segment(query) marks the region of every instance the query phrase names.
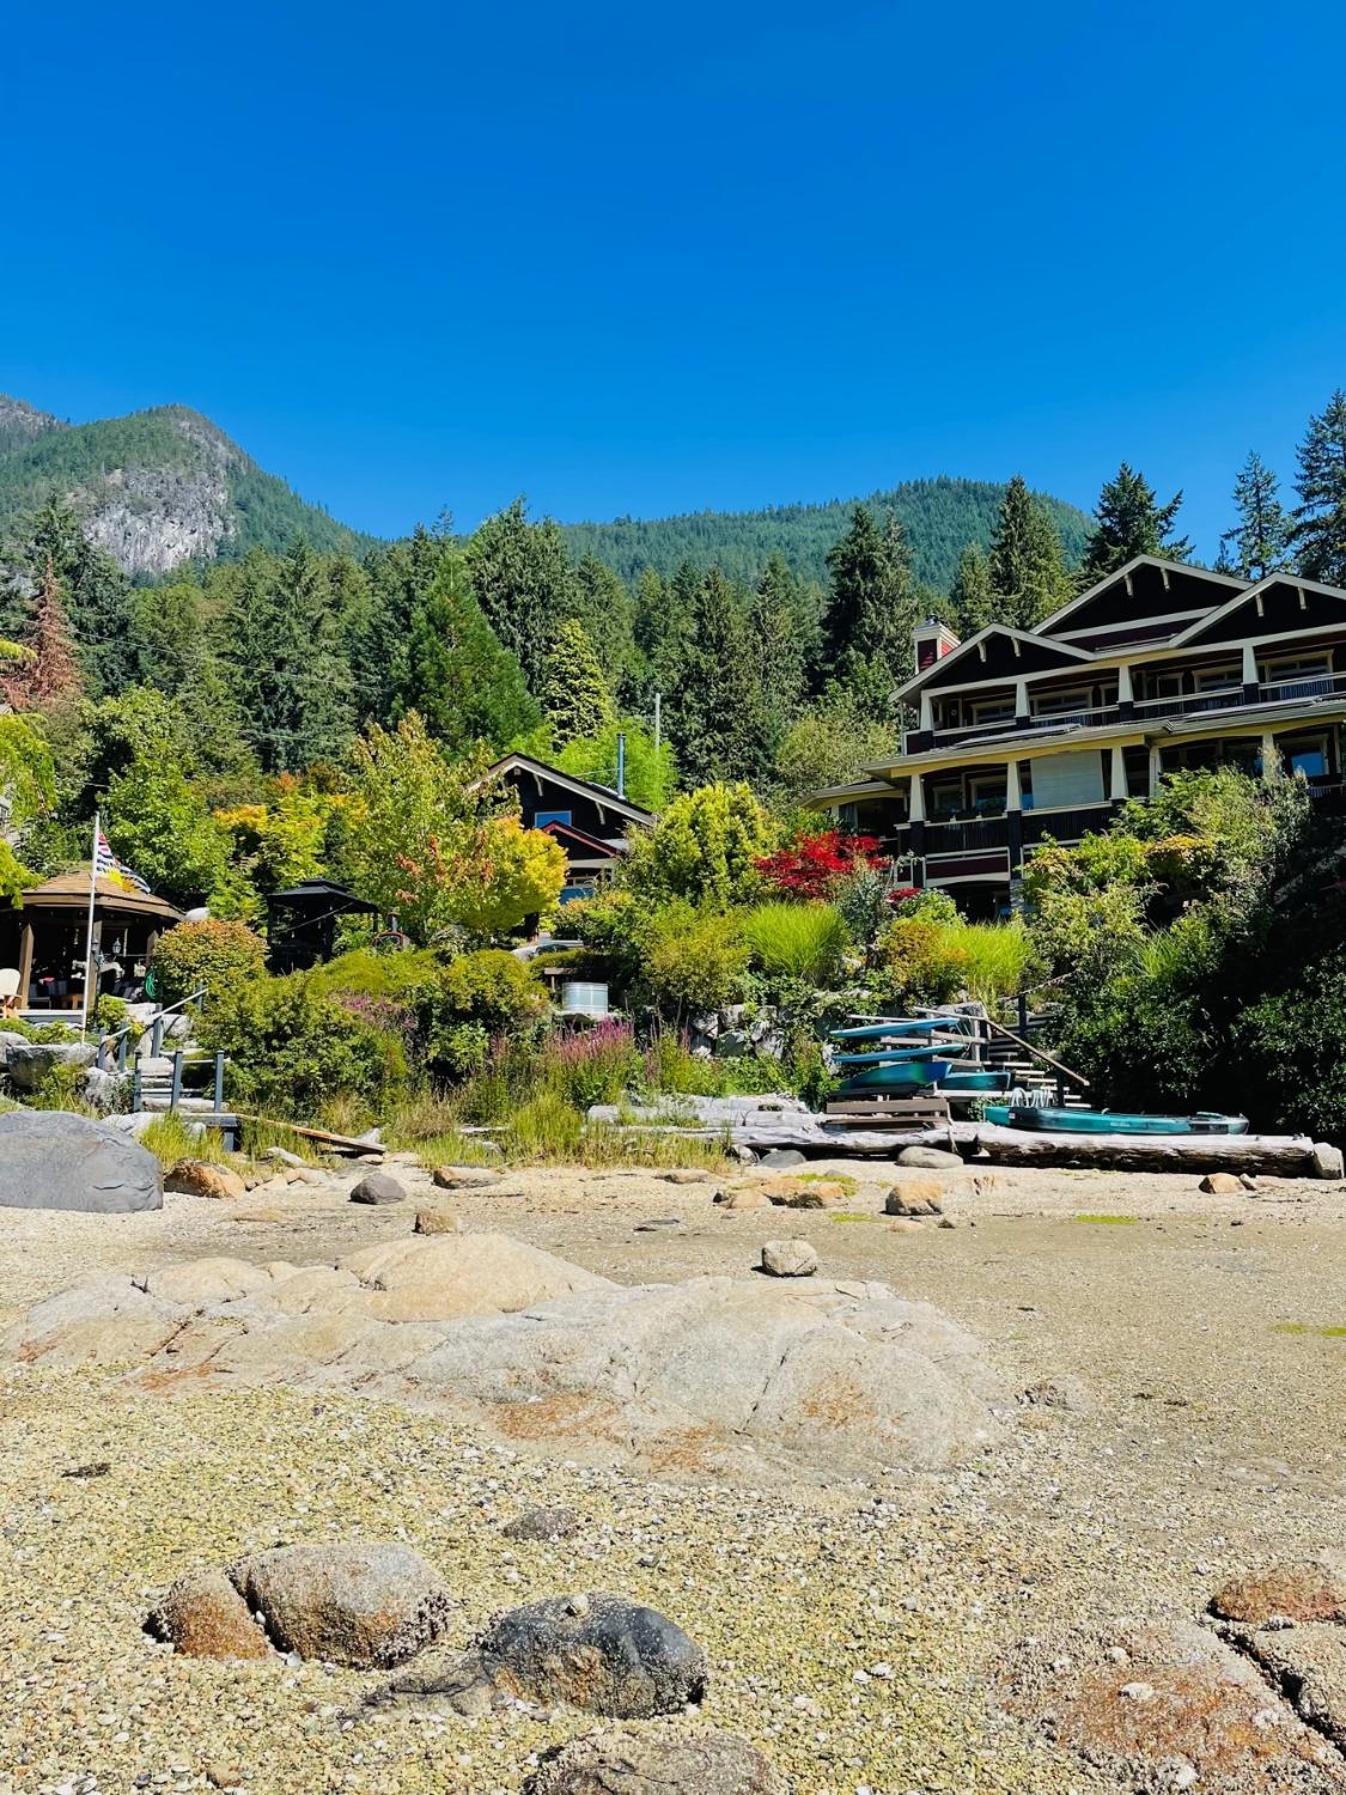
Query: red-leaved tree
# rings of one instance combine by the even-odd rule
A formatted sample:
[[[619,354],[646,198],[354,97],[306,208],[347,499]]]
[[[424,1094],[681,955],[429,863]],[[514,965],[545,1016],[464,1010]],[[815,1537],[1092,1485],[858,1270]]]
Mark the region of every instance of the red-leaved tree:
[[[813,834],[801,833],[787,846],[756,861],[757,869],[776,890],[802,900],[824,900],[834,895],[839,886],[860,866],[877,864],[880,859],[878,837],[845,834],[835,829]]]

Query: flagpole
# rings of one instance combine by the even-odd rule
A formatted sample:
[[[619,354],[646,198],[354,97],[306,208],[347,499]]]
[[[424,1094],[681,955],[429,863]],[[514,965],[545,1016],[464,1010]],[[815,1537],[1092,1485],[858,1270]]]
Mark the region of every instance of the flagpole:
[[[90,1008],[90,987],[92,980],[93,941],[94,935],[97,872],[101,832],[100,815],[96,808],[93,823],[93,831],[90,884],[88,909],[81,1013],[81,1038],[87,1033]]]

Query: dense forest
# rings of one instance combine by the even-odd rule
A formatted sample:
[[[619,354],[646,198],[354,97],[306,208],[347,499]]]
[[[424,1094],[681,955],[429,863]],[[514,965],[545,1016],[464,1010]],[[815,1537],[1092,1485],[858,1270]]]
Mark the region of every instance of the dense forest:
[[[1126,463],[1102,490],[1078,566],[1048,506],[1017,476],[1000,492],[987,543],[969,535],[943,588],[921,581],[913,536],[893,506],[860,502],[837,516],[819,576],[774,552],[752,579],[687,558],[666,574],[645,565],[634,580],[517,501],[465,538],[423,526],[401,542],[326,547],[305,533],[138,583],[122,569],[83,516],[58,496],[6,517],[0,551],[1,789],[8,791],[4,878],[53,871],[84,856],[93,807],[103,810],[114,848],[169,898],[248,913],[271,883],[325,860],[310,838],[338,825],[333,805],[363,741],[413,715],[440,754],[457,763],[520,745],[585,777],[613,782],[619,731],[627,736],[629,795],[656,811],[678,790],[740,779],[788,818],[810,791],[850,779],[899,744],[894,690],[912,670],[912,626],[936,613],[967,633],[996,618],[1026,627],[1135,553],[1190,554],[1178,530],[1181,493],[1164,500]],[[1275,476],[1253,455],[1239,474],[1221,563],[1250,575],[1291,563],[1311,577],[1346,583],[1346,398],[1338,393],[1310,424],[1299,454],[1298,506],[1283,505]],[[75,433],[12,407],[0,420],[55,469]],[[146,414],[121,426],[181,433],[185,414]]]
[[[781,556],[801,579],[826,581],[828,553],[845,528],[855,502],[835,500],[829,503],[785,505],[738,513],[707,511],[653,520],[622,518],[606,523],[579,523],[563,526],[567,540],[578,554],[593,553],[629,581],[649,566],[666,578],[686,563],[703,570],[715,565],[731,578],[752,582],[773,556]],[[960,556],[970,543],[989,549],[1005,494],[1004,484],[944,477],[903,482],[862,501],[873,511],[892,511],[908,536],[914,577],[925,585],[947,588],[955,577]],[[1034,494],[1057,532],[1065,559],[1072,566],[1081,561],[1090,530],[1089,519],[1074,506],[1044,495]]]

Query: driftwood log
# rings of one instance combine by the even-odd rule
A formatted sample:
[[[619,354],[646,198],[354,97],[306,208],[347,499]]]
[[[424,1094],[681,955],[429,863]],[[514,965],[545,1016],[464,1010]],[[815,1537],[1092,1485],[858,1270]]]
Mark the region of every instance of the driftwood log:
[[[1220,1135],[1098,1135],[1032,1131],[987,1124],[970,1124],[957,1128],[958,1135],[972,1134],[972,1151],[995,1164],[1007,1166],[1054,1166],[1156,1172],[1208,1171],[1338,1179],[1344,1175],[1341,1150],[1300,1136]]]

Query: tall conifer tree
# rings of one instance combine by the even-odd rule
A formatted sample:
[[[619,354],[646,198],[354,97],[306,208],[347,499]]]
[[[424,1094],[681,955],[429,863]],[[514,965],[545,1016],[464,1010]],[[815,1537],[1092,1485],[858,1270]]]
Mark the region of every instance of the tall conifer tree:
[[[849,529],[828,553],[832,592],[823,618],[822,671],[826,677],[863,694],[863,702],[876,715],[890,710],[891,691],[913,668],[912,631],[917,620],[908,548],[903,527],[891,511],[880,521],[866,504],[855,506]]]
[[[1159,556],[1176,561],[1186,560],[1193,550],[1188,538],[1173,538],[1172,531],[1184,497],[1180,490],[1164,505],[1158,504],[1155,491],[1143,475],[1123,461],[1116,476],[1103,486],[1095,512],[1095,533],[1091,536],[1081,571],[1081,585],[1087,588],[1141,555]]]
[[[436,578],[415,611],[394,709],[398,718],[417,711],[429,732],[456,756],[483,742],[496,753],[539,723],[539,708],[529,694],[518,661],[498,640],[471,592],[462,557],[450,554],[441,561]]]
[[[993,594],[993,614],[997,620],[1026,631],[1068,599],[1072,587],[1064,565],[1059,536],[1045,509],[1034,499],[1021,475],[1015,474],[1007,485],[989,558],[989,579]]]
[[[1301,502],[1295,509],[1292,540],[1301,573],[1307,578],[1338,586],[1346,585],[1346,391],[1336,390],[1322,413],[1310,419],[1305,439],[1298,448],[1298,492]]]
[[[1234,572],[1246,579],[1259,580],[1285,564],[1290,524],[1279,497],[1279,480],[1255,451],[1250,453],[1236,478],[1233,495],[1238,517],[1237,524],[1221,535],[1221,551],[1231,550],[1224,559]]]
[[[601,665],[583,626],[573,617],[560,621],[546,663],[546,672],[541,694],[542,709],[551,725],[554,745],[561,749],[577,738],[595,735],[607,726],[615,716],[614,702]]]
[[[766,766],[762,694],[749,652],[744,599],[715,567],[700,577],[692,602],[685,656],[673,705],[679,763],[689,785],[757,778]]]

